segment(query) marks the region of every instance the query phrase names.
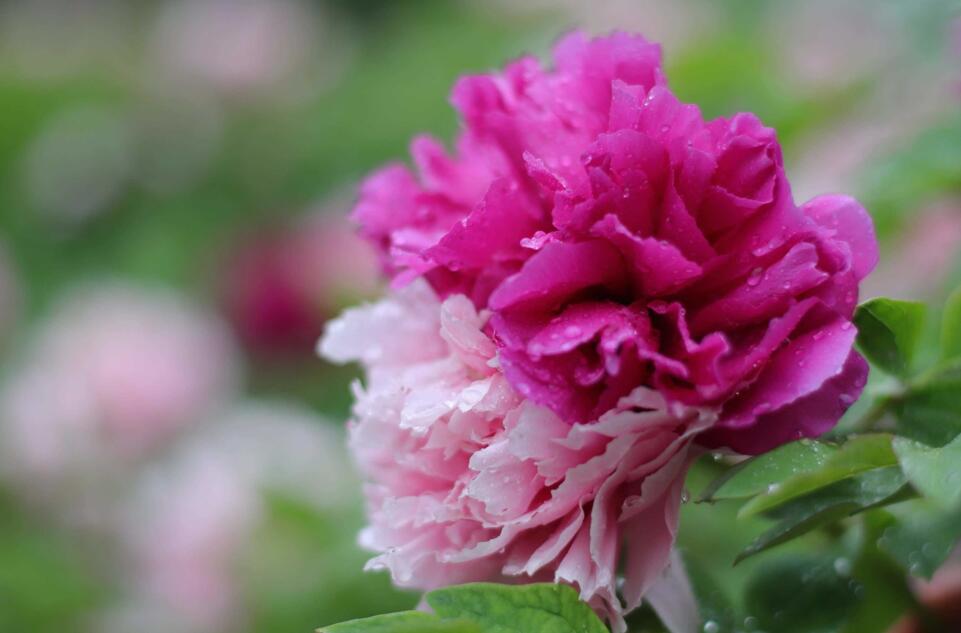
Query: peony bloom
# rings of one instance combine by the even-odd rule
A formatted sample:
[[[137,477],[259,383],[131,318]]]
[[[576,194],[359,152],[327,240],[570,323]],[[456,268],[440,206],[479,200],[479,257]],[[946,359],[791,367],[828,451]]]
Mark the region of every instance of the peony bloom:
[[[635,608],[667,563],[673,541],[682,487],[694,435],[715,421],[711,411],[669,404],[655,391],[639,386],[596,421],[570,425],[551,411],[521,397],[497,366],[495,342],[484,332],[485,320],[466,297],[454,294],[442,303],[425,283],[418,281],[375,305],[352,309],[330,326],[322,345],[323,354],[335,361],[361,361],[368,370],[368,384],[359,390],[350,432],[350,446],[369,485],[370,525],[361,536],[362,545],[381,553],[367,567],[390,570],[397,585],[427,589],[464,582],[520,576],[570,582],[600,611],[619,624],[622,607],[617,593],[616,572],[623,539],[628,544],[626,583],[621,590],[628,609]]]
[[[775,134],[750,113],[705,121],[697,107],[680,102],[666,86],[658,46],[626,33],[590,40],[575,32],[555,46],[553,71],[529,57],[510,64],[502,74],[462,78],[451,97],[465,124],[452,158],[432,139],[418,138],[411,148],[417,172],[393,164],[366,181],[354,215],[398,288],[418,282],[370,308],[350,312],[329,328],[320,351],[336,361],[360,360],[369,380],[359,392],[352,429],[353,449],[370,480],[371,526],[363,540],[382,554],[372,564],[389,568],[399,584],[426,587],[469,579],[521,575],[572,583],[617,625],[622,609],[635,607],[667,563],[686,464],[698,449],[720,447],[754,455],[796,438],[818,436],[831,428],[863,389],[868,365],[853,349],[858,284],[876,264],[877,249],[870,217],[854,199],[833,194],[795,205]],[[624,559],[623,604],[614,590],[617,563]]]
[[[362,298],[374,296],[380,285],[375,256],[369,245],[359,239],[342,218],[320,211],[277,234],[254,237],[239,245],[228,258],[223,273],[224,310],[244,344],[258,354],[296,353],[307,354],[321,333],[324,322],[347,303]]]
[[[0,391],[0,435],[4,449],[3,472],[42,497],[59,490],[68,500],[82,504],[88,495],[110,497],[110,490],[96,483],[104,476],[130,465],[165,444],[180,428],[197,421],[229,397],[237,378],[236,352],[225,326],[175,295],[118,284],[80,288],[64,299],[37,333]]]
[[[342,455],[340,434],[308,412],[289,405],[249,402],[230,408],[143,474],[124,506],[119,531],[130,591],[126,601],[105,615],[106,631],[180,631],[199,633],[242,630],[244,605],[242,565],[259,527],[268,516],[263,496],[268,493],[288,495],[316,511],[341,513],[349,506],[347,465]]]

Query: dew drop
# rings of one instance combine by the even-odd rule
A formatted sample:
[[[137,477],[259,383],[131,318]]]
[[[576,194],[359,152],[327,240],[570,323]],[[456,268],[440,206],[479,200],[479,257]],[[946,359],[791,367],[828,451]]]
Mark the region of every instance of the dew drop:
[[[844,577],[850,576],[852,570],[852,566],[850,561],[846,558],[841,557],[836,559],[833,564],[834,569],[837,575]]]
[[[716,621],[710,620],[705,622],[702,629],[704,633],[720,633],[720,626]]]

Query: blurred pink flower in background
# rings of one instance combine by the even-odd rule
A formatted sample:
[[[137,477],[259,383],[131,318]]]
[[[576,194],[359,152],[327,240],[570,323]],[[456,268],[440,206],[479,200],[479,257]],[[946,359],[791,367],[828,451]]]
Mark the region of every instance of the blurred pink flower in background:
[[[326,320],[345,306],[357,300],[373,296],[381,286],[375,254],[368,244],[358,237],[342,215],[322,211],[307,216],[281,232],[252,235],[239,243],[234,252],[230,253],[223,268],[223,288],[225,311],[243,342],[257,353],[310,354]]]
[[[328,82],[339,72],[345,51],[338,46],[326,46],[334,37],[333,28],[327,29],[318,4],[294,0],[175,0],[161,6],[153,37],[153,52],[161,73],[228,95],[237,96],[263,95],[284,96],[277,88],[294,79],[309,84]],[[309,78],[305,71],[309,61],[317,61],[314,48],[323,45],[324,55],[320,56],[321,67],[311,69]]]
[[[104,617],[104,630],[176,633],[210,633],[242,630],[244,607],[242,600],[243,578],[239,566],[251,546],[250,540],[265,516],[264,493],[289,494],[319,512],[340,512],[353,501],[354,481],[343,455],[341,434],[307,411],[290,405],[259,402],[242,402],[230,408],[183,441],[168,457],[145,471],[124,509],[120,526],[128,585],[127,602],[118,605]]]
[[[596,422],[571,425],[517,394],[497,367],[495,344],[484,331],[485,319],[463,295],[453,295],[442,303],[425,283],[418,281],[377,303],[350,310],[329,325],[320,349],[326,357],[337,362],[360,361],[366,369],[367,385],[359,387],[349,434],[352,451],[367,479],[370,525],[362,534],[360,543],[380,554],[369,562],[368,569],[389,569],[398,586],[426,589],[464,582],[518,577],[575,584],[584,598],[623,631],[622,611],[634,609],[667,567],[674,539],[679,504],[693,436],[716,421],[715,413],[666,403],[663,397],[646,388],[636,388]],[[618,595],[617,568],[626,559],[625,582]]]
[[[898,235],[891,248],[890,255],[883,258],[878,268],[865,285],[866,296],[892,296],[906,299],[931,300],[939,296],[944,290],[961,261],[961,198],[948,198],[918,209],[902,233]]]
[[[56,492],[67,500],[74,494],[110,495],[83,481],[89,477],[98,482],[97,473],[121,469],[160,447],[185,425],[195,423],[231,396],[238,379],[238,361],[231,337],[223,324],[171,292],[115,283],[79,287],[60,302],[25,347],[22,358],[12,368],[0,395],[3,447],[2,469],[33,496]]]

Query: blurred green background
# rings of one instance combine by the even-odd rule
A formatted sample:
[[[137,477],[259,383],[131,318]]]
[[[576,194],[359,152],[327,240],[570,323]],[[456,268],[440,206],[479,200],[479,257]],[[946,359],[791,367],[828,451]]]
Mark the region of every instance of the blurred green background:
[[[386,576],[361,571],[366,555],[353,544],[362,523],[360,485],[349,471],[342,433],[354,371],[326,366],[313,355],[313,342],[328,318],[350,303],[375,295],[379,284],[370,256],[344,222],[358,179],[387,160],[403,160],[410,137],[425,130],[449,141],[458,125],[446,96],[457,75],[493,69],[524,52],[545,56],[553,40],[569,28],[634,30],[664,44],[669,81],[682,99],[700,104],[708,117],[750,109],[779,131],[797,201],[828,190],[855,193],[868,205],[882,239],[883,260],[866,293],[935,301],[961,280],[961,33],[959,3],[942,0],[608,0],[482,0],[174,0],[170,2],[38,0],[0,3],[0,331],[3,355],[0,438],[0,631],[305,632],[325,623],[412,606],[418,597],[393,591]],[[797,551],[834,560],[830,544],[813,537],[759,562],[731,568],[732,556],[760,530],[756,524],[735,521],[733,508],[686,505],[681,544],[714,572],[722,594],[739,601],[765,565],[790,564]],[[152,423],[127,410],[182,396],[183,408],[156,413],[157,432],[134,428]],[[216,331],[223,344],[197,351],[197,332]],[[709,460],[692,474],[692,489],[704,484],[715,469]],[[292,460],[284,447],[305,449]]]

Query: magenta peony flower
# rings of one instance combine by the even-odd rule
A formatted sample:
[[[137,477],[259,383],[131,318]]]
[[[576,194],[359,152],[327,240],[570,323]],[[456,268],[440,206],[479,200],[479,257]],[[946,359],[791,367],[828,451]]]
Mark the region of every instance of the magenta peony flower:
[[[375,295],[380,286],[375,255],[369,245],[357,237],[343,218],[320,212],[307,217],[285,230],[274,234],[253,236],[236,247],[223,267],[222,280],[224,310],[243,343],[252,351],[260,355],[307,355],[323,329],[323,323],[347,303]]]
[[[665,85],[657,46],[623,33],[592,41],[574,33],[555,47],[556,71],[547,73],[530,57],[509,65],[503,75],[470,77],[459,81],[452,96],[465,121],[457,158],[448,158],[434,141],[417,139],[412,150],[420,178],[400,166],[391,166],[368,179],[355,213],[364,233],[380,247],[385,265],[398,284],[422,274],[442,296],[464,292],[478,307],[493,310],[490,327],[506,377],[521,394],[548,407],[569,423],[594,421],[638,385],[648,385],[673,401],[722,409],[718,424],[702,441],[748,453],[762,452],[792,438],[816,436],[831,428],[860,390],[868,367],[852,348],[855,332],[850,323],[859,283],[875,265],[878,253],[870,219],[858,202],[843,196],[822,196],[799,207],[793,202],[775,134],[749,113],[704,122],[697,107],[679,102]]]
[[[368,372],[351,423],[352,448],[370,482],[371,524],[362,541],[380,554],[370,565],[389,568],[398,585],[426,588],[462,581],[516,576],[570,583],[617,628],[668,565],[686,466],[704,448],[725,447],[747,455],[762,452],[793,439],[820,435],[832,427],[864,387],[868,365],[852,348],[858,284],[876,264],[877,249],[870,217],[854,199],[822,196],[798,207],[793,201],[775,134],[750,113],[705,122],[697,107],[679,102],[665,84],[658,46],[624,33],[592,40],[575,33],[557,44],[553,72],[529,57],[510,64],[503,74],[469,77],[458,82],[452,97],[465,122],[455,157],[448,157],[435,141],[419,138],[411,148],[418,174],[395,164],[375,174],[364,184],[354,216],[378,250],[396,289],[418,280],[376,305],[352,311],[329,326],[320,351],[337,362],[360,360]],[[624,586],[615,590],[619,561],[623,561]]]

